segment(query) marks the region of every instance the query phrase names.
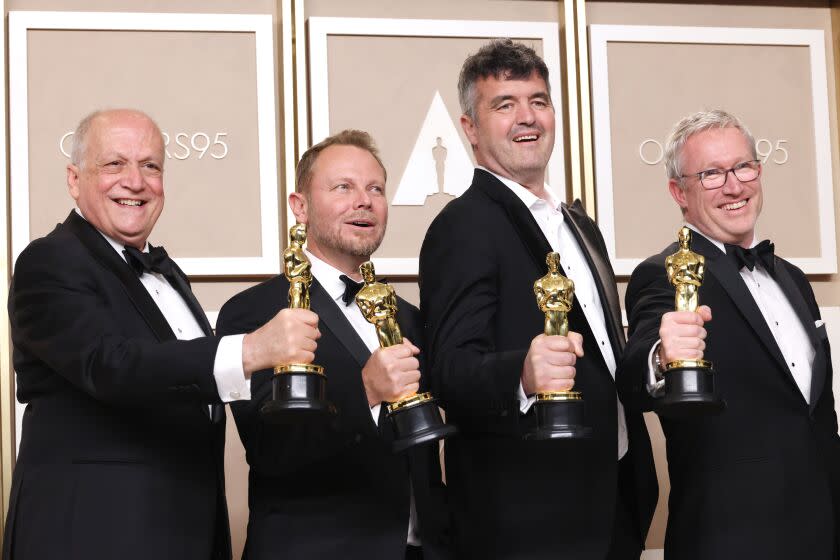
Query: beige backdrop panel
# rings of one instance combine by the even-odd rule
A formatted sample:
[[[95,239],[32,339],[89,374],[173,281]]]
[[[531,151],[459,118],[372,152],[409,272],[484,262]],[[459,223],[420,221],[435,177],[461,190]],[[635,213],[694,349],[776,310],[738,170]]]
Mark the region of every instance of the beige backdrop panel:
[[[661,150],[671,126],[682,116],[701,109],[722,108],[742,118],[759,142],[760,151],[765,152],[779,144],[787,153],[772,150],[763,171],[764,207],[758,229],[759,236],[769,229],[780,254],[799,257],[820,257],[820,250],[813,118],[811,98],[809,48],[797,46],[720,45],[610,42],[608,46],[609,85],[616,242],[616,255],[620,258],[646,258],[676,239],[675,231],[682,222],[679,210],[667,192]],[[656,165],[647,164],[640,155],[640,146],[649,139],[659,143],[647,142],[642,152],[648,162],[660,160]],[[787,227],[779,230],[771,225],[786,222]],[[641,215],[631,209],[645,208]],[[795,198],[795,212],[791,212],[791,203]],[[702,170],[684,169],[684,174]]]
[[[254,33],[130,31],[75,31],[37,30],[29,31],[29,84],[30,236],[39,238],[63,220],[73,202],[67,194],[64,169],[69,160],[59,149],[59,141],[65,133],[74,129],[81,116],[101,107],[137,107],[150,113],[170,137],[165,166],[166,208],[156,227],[151,242],[166,245],[169,252],[178,257],[214,257],[259,256],[261,251],[256,91],[255,42]],[[91,53],[96,53],[96,63],[90,63]],[[65,141],[65,150],[69,152],[71,141]],[[67,64],[55,64],[59,56]]]
[[[457,91],[457,79],[463,60],[489,40],[481,38],[331,36],[328,40],[330,124],[330,132],[334,133],[347,128],[360,128],[370,132],[377,142],[388,173],[388,200],[392,200],[405,170],[435,93],[440,93],[452,124],[457,130],[462,146],[447,146],[448,155],[444,165],[455,156],[455,150],[464,149],[472,163],[472,150],[459,124],[461,114]],[[376,253],[377,257],[407,258],[417,256],[427,229],[435,215],[454,197],[443,192],[429,196],[423,206],[389,206],[389,227],[382,244]],[[522,40],[542,53],[541,40]],[[470,171],[465,184],[473,177]]]

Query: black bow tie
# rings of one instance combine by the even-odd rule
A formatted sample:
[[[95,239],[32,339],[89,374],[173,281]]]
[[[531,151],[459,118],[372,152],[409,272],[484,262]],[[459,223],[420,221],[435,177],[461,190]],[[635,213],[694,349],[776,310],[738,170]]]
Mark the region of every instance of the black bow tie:
[[[144,273],[157,272],[168,278],[172,275],[173,271],[174,263],[163,247],[154,247],[150,245],[148,253],[142,252],[134,247],[129,246],[125,247],[124,254],[128,263],[137,274],[139,276]]]
[[[771,273],[774,273],[774,244],[768,240],[764,240],[755,247],[748,249],[735,245],[725,244],[726,252],[734,261],[739,270],[743,267],[747,267],[750,271],[754,270],[755,266],[760,263],[764,269]]]
[[[346,306],[349,306],[364,284],[353,280],[347,276],[342,274],[340,278],[345,285],[345,290],[342,296],[342,300]]]

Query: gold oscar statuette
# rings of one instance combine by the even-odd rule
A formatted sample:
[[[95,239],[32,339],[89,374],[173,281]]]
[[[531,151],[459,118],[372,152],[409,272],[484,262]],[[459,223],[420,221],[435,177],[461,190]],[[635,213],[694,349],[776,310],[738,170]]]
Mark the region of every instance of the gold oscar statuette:
[[[264,403],[260,410],[262,415],[267,421],[279,423],[287,422],[301,418],[301,412],[321,414],[325,413],[334,414],[334,408],[326,399],[326,380],[323,367],[315,364],[307,363],[288,363],[275,365],[272,392],[272,398]],[[310,289],[312,282],[311,265],[304,251],[307,234],[305,224],[295,224],[289,230],[289,246],[283,251],[284,274],[289,283],[288,300],[288,307],[295,309],[310,309]]]
[[[661,371],[664,381],[664,394],[658,403],[657,412],[662,415],[678,418],[686,418],[720,413],[725,407],[725,403],[716,392],[712,362],[702,359],[677,359],[668,362]],[[668,280],[675,290],[674,309],[681,312],[695,312],[700,304],[700,291],[706,271],[705,257],[690,249],[692,233],[688,227],[683,226],[678,232],[678,250],[665,258],[665,267]]]
[[[592,436],[592,429],[584,424],[584,405],[581,393],[570,389],[565,391],[541,391],[536,393],[534,406],[536,419],[536,428],[525,435],[526,439],[540,440],[551,439],[582,439]],[[568,315],[572,308],[574,296],[574,282],[560,273],[560,254],[551,251],[546,257],[548,273],[534,282],[533,289],[539,309],[545,314],[543,333],[548,336],[567,336],[569,331]]]
[[[402,396],[396,401],[387,405],[388,416],[392,421],[396,435],[394,449],[399,452],[412,446],[439,440],[455,433],[456,427],[444,424],[435,400],[429,392],[415,393]],[[392,286],[376,280],[374,264],[368,261],[361,264],[359,268],[364,284],[356,296],[355,301],[365,319],[375,327],[380,347],[385,348],[403,343],[403,338],[396,319],[398,302],[395,290]]]

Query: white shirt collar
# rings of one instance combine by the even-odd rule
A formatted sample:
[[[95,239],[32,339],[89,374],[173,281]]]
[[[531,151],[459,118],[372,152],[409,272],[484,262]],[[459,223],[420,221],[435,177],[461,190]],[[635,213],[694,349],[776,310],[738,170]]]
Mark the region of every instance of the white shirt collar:
[[[94,227],[98,231],[125,262],[126,258],[123,252],[125,249],[125,245],[117,241]],[[83,219],[87,221],[80,209],[78,207],[74,209],[78,215]],[[143,248],[142,252],[149,252],[149,246],[148,241]]]
[[[477,166],[477,168],[486,171],[498,179],[509,188],[513,191],[513,192],[525,205],[529,210],[535,204],[542,201],[554,209],[559,211],[561,207],[560,201],[547,183],[544,187],[549,201],[545,201],[523,186],[508,178],[499,175],[482,166]]]
[[[337,301],[341,300],[346,287],[340,276],[344,273],[326,262],[320,259],[307,250],[304,251],[310,261],[312,274],[327,292],[333,300]]]
[[[712,238],[700,231],[697,227],[690,223],[686,222],[685,225],[687,227],[698,234],[704,237],[723,252],[726,253],[726,251],[724,243]],[[750,245],[750,249],[758,243],[756,242],[757,236],[754,235],[753,239]]]

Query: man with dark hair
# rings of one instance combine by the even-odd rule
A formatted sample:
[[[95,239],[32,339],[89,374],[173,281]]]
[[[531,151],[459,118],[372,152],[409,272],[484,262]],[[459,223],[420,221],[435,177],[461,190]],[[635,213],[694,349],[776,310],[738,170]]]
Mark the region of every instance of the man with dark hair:
[[[314,279],[310,290],[311,309],[318,315],[322,336],[317,345],[314,362],[324,367],[327,378],[327,398],[339,410],[331,423],[265,424],[258,413],[263,402],[271,397],[272,370],[257,372],[252,379],[252,401],[231,405],[250,465],[249,486],[250,515],[245,555],[251,560],[282,557],[360,559],[446,558],[447,519],[436,444],[409,450],[406,455],[395,455],[391,448],[393,436],[382,404],[418,390],[421,380],[417,343],[422,335],[417,308],[400,298],[397,319],[404,338],[403,343],[380,349],[375,327],[364,318],[353,297],[361,279],[359,265],[368,260],[383,238],[387,220],[384,168],[368,133],[352,130],[339,133],[308,149],[298,164],[296,192],[289,194],[289,203],[299,223],[308,225],[307,254]],[[232,298],[221,310],[217,326],[220,334],[243,332],[259,327],[288,302],[289,282],[279,275]]]
[[[163,208],[164,142],[159,128],[145,113],[123,110],[96,111],[82,120],[75,134],[71,162],[67,167],[67,187],[77,206],[53,232],[31,243],[18,257],[8,303],[20,402],[27,402],[3,545],[4,560],[65,558],[144,560],[229,559],[231,555],[223,473],[224,417],[221,402],[248,398],[250,374],[278,362],[311,360],[318,333],[316,315],[306,310],[283,310],[249,335],[216,338],[184,274],[162,249],[146,243]]]
[[[641,414],[627,415],[617,399],[613,376],[624,342],[616,283],[600,233],[579,202],[565,206],[545,183],[546,167],[554,146],[555,120],[545,63],[528,46],[507,40],[491,42],[465,61],[459,82],[463,129],[470,142],[478,165],[470,188],[437,216],[424,239],[420,259],[420,288],[433,392],[443,401],[449,420],[460,427],[462,435],[445,443],[447,484],[455,518],[454,534],[461,558],[540,559],[544,558],[619,559],[639,558],[655,504],[657,488],[649,440]],[[590,441],[526,441],[522,438],[535,428],[534,397],[536,392],[569,390],[573,385],[584,394],[587,421],[595,433]],[[534,298],[533,283],[546,274],[546,254],[560,252],[562,273],[575,282],[574,306],[568,316],[569,336],[542,336],[545,318]]]
[[[763,205],[762,169],[751,133],[737,117],[720,110],[697,112],[678,121],[666,142],[665,163],[670,194],[681,210],[691,234],[691,250],[703,258],[705,274],[697,296],[701,305],[694,310],[675,310],[675,287],[669,284],[664,263],[679,247],[673,243],[638,266],[632,275],[625,298],[631,334],[617,380],[626,403],[640,410],[656,410],[663,390],[666,364],[680,360],[709,360],[714,367],[716,389],[727,405],[721,414],[688,419],[660,418],[666,439],[671,488],[665,557],[683,560],[788,559],[798,557],[827,560],[840,558],[840,443],[832,387],[832,366],[827,335],[812,289],[802,271],[776,255],[770,241],[757,242],[755,227]]]

